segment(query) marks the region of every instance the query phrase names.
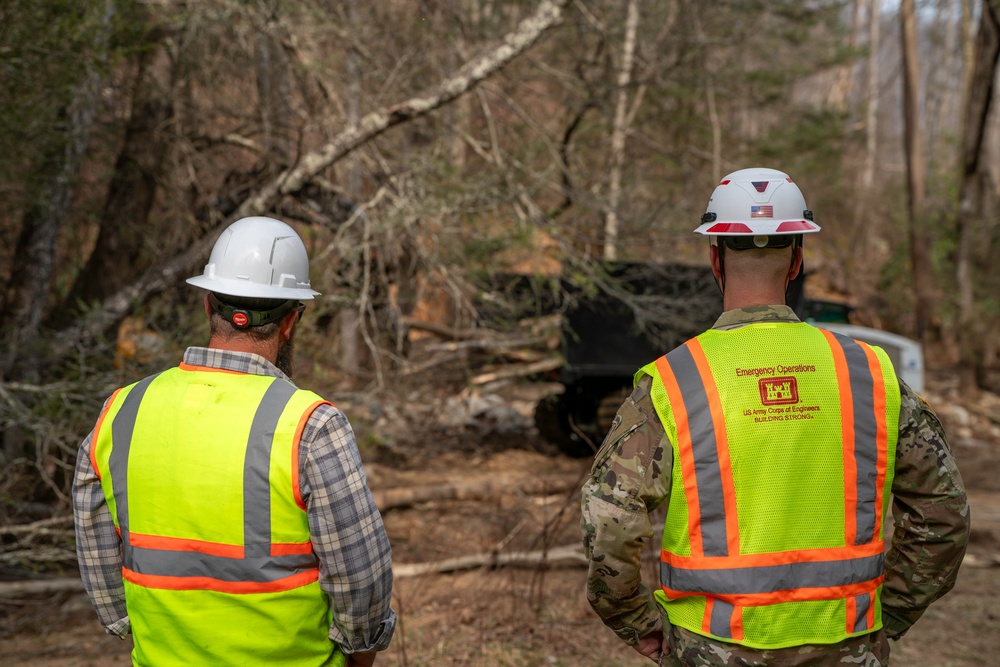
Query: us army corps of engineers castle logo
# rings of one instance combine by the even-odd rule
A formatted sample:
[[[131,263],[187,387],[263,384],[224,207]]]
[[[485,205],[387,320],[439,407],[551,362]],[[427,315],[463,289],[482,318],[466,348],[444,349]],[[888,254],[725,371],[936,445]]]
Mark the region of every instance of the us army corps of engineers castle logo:
[[[768,378],[761,378],[759,381],[759,387],[762,404],[766,406],[775,405],[779,405],[794,404],[799,402],[797,379],[791,376]]]

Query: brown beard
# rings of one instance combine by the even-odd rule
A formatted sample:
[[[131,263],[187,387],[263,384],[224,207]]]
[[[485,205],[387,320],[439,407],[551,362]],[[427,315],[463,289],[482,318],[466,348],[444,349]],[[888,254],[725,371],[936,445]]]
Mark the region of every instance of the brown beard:
[[[275,366],[290,378],[292,378],[293,374],[294,343],[295,329],[293,328],[288,340],[281,344],[278,351]]]

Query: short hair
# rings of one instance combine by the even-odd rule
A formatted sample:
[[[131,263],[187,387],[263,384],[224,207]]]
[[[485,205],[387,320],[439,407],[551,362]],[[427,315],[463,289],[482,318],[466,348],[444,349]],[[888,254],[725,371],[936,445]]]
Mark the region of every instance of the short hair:
[[[743,280],[777,278],[786,274],[789,268],[789,260],[788,247],[784,248],[770,248],[743,250],[738,252],[726,253],[725,265],[726,275]]]

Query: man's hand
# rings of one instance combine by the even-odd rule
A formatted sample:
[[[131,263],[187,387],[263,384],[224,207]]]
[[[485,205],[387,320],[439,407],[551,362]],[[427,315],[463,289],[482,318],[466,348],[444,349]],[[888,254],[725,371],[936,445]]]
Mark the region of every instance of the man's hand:
[[[656,630],[641,638],[638,643],[631,647],[642,655],[649,658],[654,661],[659,661],[661,657],[668,654],[669,650],[662,630]]]
[[[347,656],[347,667],[370,667],[374,664],[377,652],[373,651],[372,652],[358,653],[354,653]]]

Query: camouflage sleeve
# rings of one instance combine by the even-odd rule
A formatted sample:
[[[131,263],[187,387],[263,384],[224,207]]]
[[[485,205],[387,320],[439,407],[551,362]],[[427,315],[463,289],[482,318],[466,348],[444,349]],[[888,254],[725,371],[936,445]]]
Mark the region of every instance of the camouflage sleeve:
[[[640,638],[662,627],[659,609],[641,578],[641,559],[644,543],[655,535],[648,514],[666,500],[669,489],[672,452],[649,396],[651,378],[645,376],[620,408],[609,432],[596,456],[590,476],[582,488],[582,534],[589,565],[587,588],[588,601],[599,616],[626,644],[635,645]]]
[[[882,598],[884,628],[889,638],[898,638],[916,622],[930,604],[952,589],[969,540],[970,512],[963,482],[939,420],[927,403],[907,386],[901,382],[902,399],[894,481],[892,485],[894,530],[891,547],[886,558],[886,575]]]

